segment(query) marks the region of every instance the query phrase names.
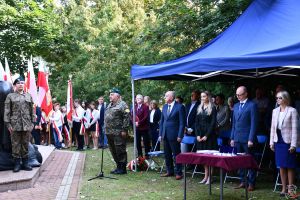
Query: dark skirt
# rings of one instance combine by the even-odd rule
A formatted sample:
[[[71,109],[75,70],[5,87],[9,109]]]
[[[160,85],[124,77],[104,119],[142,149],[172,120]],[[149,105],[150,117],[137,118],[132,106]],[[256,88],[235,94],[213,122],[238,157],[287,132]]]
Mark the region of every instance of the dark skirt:
[[[296,153],[291,153],[288,151],[290,147],[290,144],[285,143],[283,140],[280,130],[277,130],[278,141],[275,144],[275,154],[276,166],[282,168],[296,168]]]
[[[216,134],[211,134],[204,143],[202,140],[202,142],[198,142],[197,140],[197,150],[217,150],[218,148],[217,143],[217,139]]]
[[[96,123],[95,123],[89,127],[88,131],[95,132],[96,130]]]

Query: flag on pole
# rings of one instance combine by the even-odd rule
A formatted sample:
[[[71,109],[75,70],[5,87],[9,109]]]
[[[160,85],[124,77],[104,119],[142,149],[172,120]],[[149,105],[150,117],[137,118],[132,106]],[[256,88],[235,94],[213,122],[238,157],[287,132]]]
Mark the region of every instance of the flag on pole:
[[[0,61],[0,81],[5,81],[5,72],[2,64]]]
[[[8,63],[8,61],[6,57],[5,58],[5,79],[3,79],[11,84],[13,84],[12,78],[10,70]]]
[[[38,102],[37,86],[36,85],[35,75],[34,72],[33,67],[32,56],[30,60],[28,60],[28,70],[27,75],[26,86],[28,93],[30,93],[33,99],[33,101],[35,105],[39,105]]]
[[[73,100],[72,85],[72,81],[70,80],[68,80],[67,96],[67,119],[68,121],[72,121],[73,105]]]
[[[50,91],[47,79],[47,73],[46,75],[45,65],[43,61],[40,61],[39,67],[38,78],[38,84],[37,84],[39,88],[39,96],[38,100],[39,106],[45,112],[46,116],[49,116],[49,114],[53,109],[52,100]]]

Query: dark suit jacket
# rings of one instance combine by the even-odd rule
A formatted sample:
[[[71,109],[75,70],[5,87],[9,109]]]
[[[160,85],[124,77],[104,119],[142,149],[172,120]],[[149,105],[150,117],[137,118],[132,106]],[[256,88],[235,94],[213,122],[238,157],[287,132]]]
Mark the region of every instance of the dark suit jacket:
[[[41,119],[42,114],[41,109],[41,108],[37,106],[36,109],[36,116],[37,116],[36,120],[34,124],[36,127],[36,125],[39,126]]]
[[[159,124],[161,117],[161,110],[158,108],[157,108],[154,113],[153,119],[153,123],[151,125],[152,128],[157,129],[159,128]],[[149,113],[149,120],[150,122],[150,117],[151,111]]]
[[[138,129],[136,130],[142,130],[140,131],[148,130],[149,128],[149,107],[147,105],[143,104],[142,104],[140,109],[138,109],[138,105],[136,103],[135,108],[136,117],[139,119],[137,119],[138,125],[136,128]]]
[[[197,113],[197,109],[200,104],[200,103],[201,102],[197,101],[194,106],[189,115],[189,111],[192,104],[190,103],[186,105],[186,124],[187,122],[186,127],[188,128],[192,128],[193,130],[193,135],[195,131],[195,121]]]
[[[233,116],[232,123],[232,128],[231,139],[235,141],[235,142],[246,143],[249,141],[255,142],[256,138],[257,118],[258,113],[256,104],[252,101],[248,99],[241,110],[242,111],[239,111],[240,103],[236,103],[234,106]]]
[[[105,110],[105,106],[106,105],[102,104],[101,108],[99,112],[100,112],[100,117],[98,121],[99,125],[102,127],[104,123],[104,116]]]
[[[183,138],[184,132],[185,123],[186,119],[184,106],[176,102],[175,102],[173,107],[168,117],[168,114],[167,116],[168,104],[166,104],[163,106],[161,118],[160,123],[160,135],[162,138],[166,138],[165,137],[169,140],[177,140],[177,137],[182,138]]]

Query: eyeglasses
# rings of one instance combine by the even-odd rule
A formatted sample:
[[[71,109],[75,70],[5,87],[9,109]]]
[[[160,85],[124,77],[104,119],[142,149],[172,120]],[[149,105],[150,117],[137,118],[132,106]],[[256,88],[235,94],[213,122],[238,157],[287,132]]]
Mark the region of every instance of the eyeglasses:
[[[282,100],[284,98],[280,97],[276,97],[276,99]]]
[[[236,94],[237,97],[243,96],[245,93],[241,93],[243,94]]]

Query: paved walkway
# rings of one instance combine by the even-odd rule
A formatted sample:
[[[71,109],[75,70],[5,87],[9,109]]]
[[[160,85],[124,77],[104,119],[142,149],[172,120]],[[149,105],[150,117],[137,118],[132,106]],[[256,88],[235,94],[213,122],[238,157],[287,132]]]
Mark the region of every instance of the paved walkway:
[[[53,159],[45,169],[40,176],[36,182],[33,188],[24,189],[15,191],[11,191],[0,193],[0,199],[15,200],[72,200],[79,199],[78,191],[82,172],[83,172],[85,154],[77,152],[65,151],[55,151]]]

